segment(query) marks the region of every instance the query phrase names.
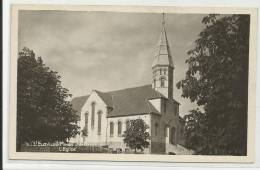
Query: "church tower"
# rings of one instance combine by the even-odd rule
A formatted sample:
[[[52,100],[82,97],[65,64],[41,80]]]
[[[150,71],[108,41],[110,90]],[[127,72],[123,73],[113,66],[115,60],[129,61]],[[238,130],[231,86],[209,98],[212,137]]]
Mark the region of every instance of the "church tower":
[[[163,13],[161,34],[156,48],[156,52],[154,58],[152,66],[153,76],[153,81],[152,85],[153,89],[154,89],[162,94],[169,99],[173,99],[173,77],[174,67],[169,45],[167,38],[165,26],[165,20],[164,15]]]

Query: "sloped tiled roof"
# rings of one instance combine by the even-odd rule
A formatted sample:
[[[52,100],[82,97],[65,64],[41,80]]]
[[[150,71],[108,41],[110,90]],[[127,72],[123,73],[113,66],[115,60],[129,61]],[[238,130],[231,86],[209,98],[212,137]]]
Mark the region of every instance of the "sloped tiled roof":
[[[100,91],[95,90],[101,99],[106,103],[108,107],[113,107],[113,104],[112,97],[109,93],[105,93]]]
[[[113,109],[111,113],[110,112],[109,117],[123,116],[139,114],[150,113],[159,113],[150,103],[148,100],[154,98],[164,97],[160,94],[160,93],[154,90],[151,85],[145,85],[147,86],[143,86],[132,88],[115,91],[110,92],[108,93],[112,96],[113,104]]]
[[[125,116],[143,114],[153,113],[157,114],[160,112],[147,100],[151,99],[164,97],[162,94],[152,89],[152,85],[146,85],[144,86],[143,86],[131,88],[121,90],[106,92],[101,92],[96,90],[96,91],[99,96],[107,105],[108,106],[112,108],[112,110],[109,114],[108,117],[112,117]],[[88,96],[83,96],[81,97],[77,97],[72,100],[73,108],[79,112],[83,106],[83,105],[88,98]]]
[[[88,95],[84,96],[76,97],[71,100],[72,106],[72,107],[76,112],[77,110],[77,115],[80,116],[81,109],[85,103],[89,96],[90,95]]]

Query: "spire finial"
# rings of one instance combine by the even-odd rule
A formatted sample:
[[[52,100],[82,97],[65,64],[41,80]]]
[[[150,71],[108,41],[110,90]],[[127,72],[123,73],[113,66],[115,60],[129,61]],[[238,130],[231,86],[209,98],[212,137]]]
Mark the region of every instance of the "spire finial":
[[[165,13],[162,13],[162,25],[165,26]]]

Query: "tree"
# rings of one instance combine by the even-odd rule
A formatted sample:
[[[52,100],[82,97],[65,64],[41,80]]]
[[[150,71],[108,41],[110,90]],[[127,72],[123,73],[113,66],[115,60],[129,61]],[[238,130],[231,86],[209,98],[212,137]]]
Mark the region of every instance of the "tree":
[[[136,154],[138,148],[141,152],[142,151],[149,146],[149,142],[150,136],[147,130],[149,128],[147,124],[141,119],[137,119],[133,120],[130,120],[128,128],[126,130],[123,135],[124,139],[123,139],[125,144],[131,149],[134,149]]]
[[[208,141],[206,139],[205,128],[206,130],[206,115],[203,113],[198,109],[194,110],[192,110],[191,109],[190,114],[185,115],[184,118],[185,122],[186,122],[184,127],[185,129],[184,133],[185,139],[185,146],[189,149],[197,150],[196,151],[196,153],[199,154],[201,153],[203,148],[204,147],[201,147],[206,145],[202,142]]]
[[[85,143],[85,137],[89,136],[88,135],[88,129],[86,125],[81,132],[82,132],[83,140],[83,146]]]
[[[201,32],[198,39],[195,42],[195,47],[188,52],[189,57],[186,61],[188,68],[185,79],[178,82],[177,87],[182,89],[182,96],[189,99],[193,102],[197,102],[198,105],[203,107],[205,117],[205,121],[197,121],[201,124],[197,127],[204,127],[194,133],[203,137],[200,142],[193,146],[193,149],[201,148],[200,153],[203,154],[230,155],[246,155],[247,151],[247,111],[248,89],[248,72],[249,50],[249,27],[250,19],[249,15],[229,15],[225,16],[219,15],[210,15],[205,17],[201,20],[206,26]],[[193,112],[190,116],[194,116]]]
[[[66,99],[71,96],[67,89],[61,86],[60,76],[45,65],[40,57],[36,58],[34,52],[28,48],[24,48],[19,54],[18,62],[17,81],[17,151],[20,151],[21,144],[28,142],[48,142],[65,141],[78,134],[78,127],[76,123],[78,121],[78,117],[73,109],[71,103]]]

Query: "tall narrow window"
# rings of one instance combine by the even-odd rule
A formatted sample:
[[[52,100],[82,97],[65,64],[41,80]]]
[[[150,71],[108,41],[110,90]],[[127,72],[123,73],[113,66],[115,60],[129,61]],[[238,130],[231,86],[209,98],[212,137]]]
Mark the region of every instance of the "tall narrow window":
[[[153,80],[154,86],[155,88],[156,86],[156,79]]]
[[[160,75],[162,75],[162,69],[160,69]]]
[[[128,119],[126,122],[126,130],[130,128],[130,121]]]
[[[165,138],[166,137],[168,137],[168,126],[165,126],[164,131]]]
[[[155,136],[159,135],[158,134],[158,126],[159,126],[157,122],[155,125]]]
[[[161,87],[165,87],[165,78],[162,77],[161,80]]]
[[[86,112],[85,115],[85,127],[88,128],[88,112]]]
[[[114,123],[112,122],[110,122],[110,137],[113,137],[114,131]]]
[[[122,125],[121,121],[118,121],[118,136],[121,136],[122,130]]]
[[[95,104],[96,106],[95,102],[92,102],[91,105],[91,124],[92,130],[94,128],[95,116]]]
[[[102,111],[99,111],[98,114],[98,135],[101,135],[101,129],[102,121],[101,123],[102,119]]]

